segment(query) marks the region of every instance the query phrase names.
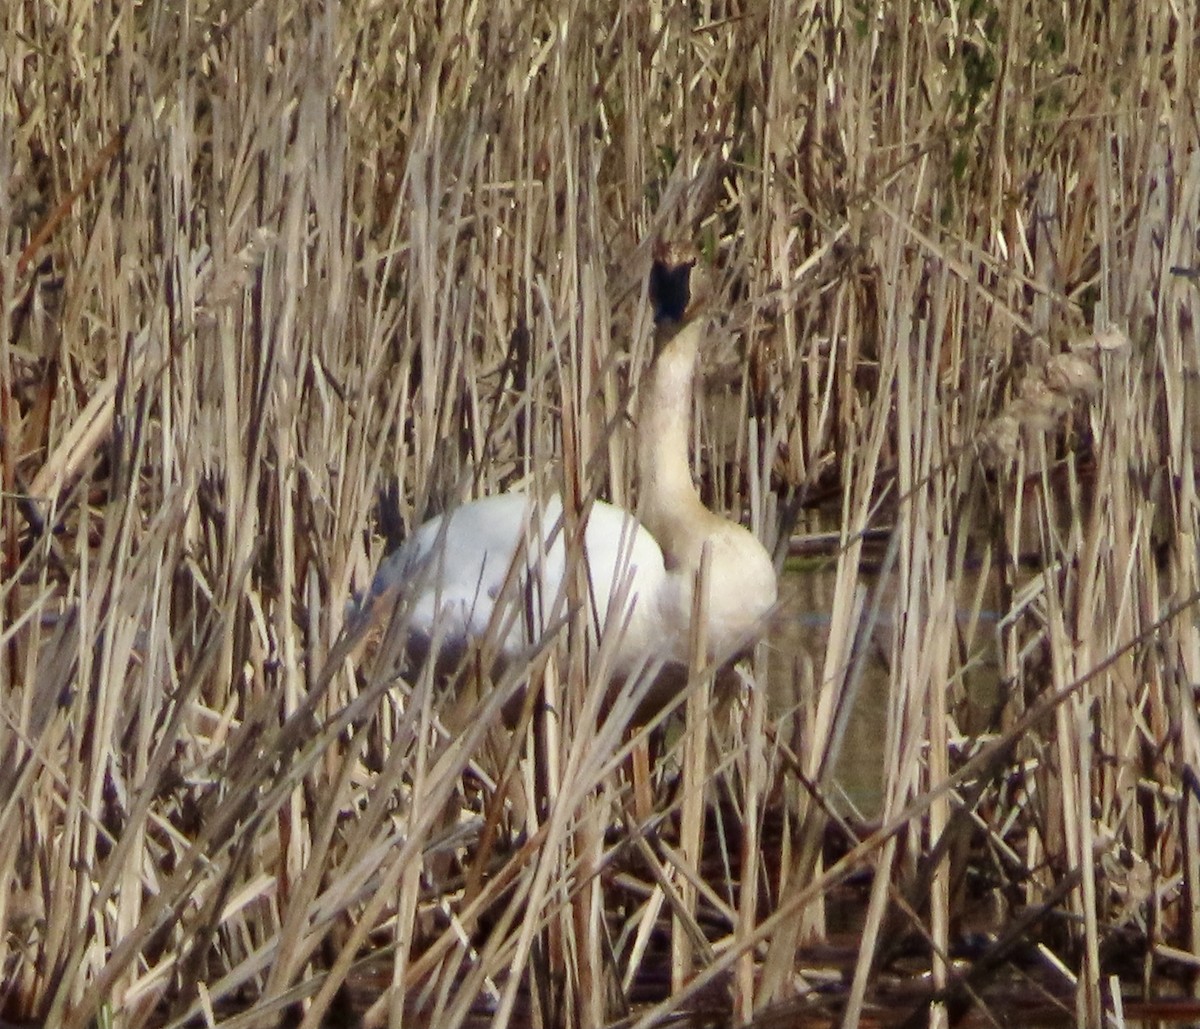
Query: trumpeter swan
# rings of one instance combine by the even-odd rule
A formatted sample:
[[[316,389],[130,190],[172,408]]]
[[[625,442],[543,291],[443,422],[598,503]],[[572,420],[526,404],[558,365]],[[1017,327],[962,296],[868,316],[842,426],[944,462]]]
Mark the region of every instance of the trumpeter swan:
[[[646,705],[651,711],[665,704],[686,675],[695,583],[706,545],[709,552],[706,638],[709,661],[733,661],[765,629],[765,617],[777,599],[774,564],[762,544],[744,527],[705,508],[693,482],[687,455],[694,372],[707,323],[705,291],[693,277],[694,261],[664,251],[651,269],[649,290],[656,323],[656,355],[640,393],[637,458],[641,497],[637,515],[598,500],[586,511],[582,552],[588,579],[588,622],[602,638],[611,627],[618,635],[609,645],[611,678],[618,681],[650,664],[663,664]],[[530,494],[510,493],[472,501],[421,525],[405,543],[381,563],[364,608],[394,594],[405,607],[409,654],[421,660],[435,646],[440,661],[451,662],[490,630],[499,643],[500,659],[515,659],[539,638],[551,618],[562,616],[569,547],[563,544],[562,503],[556,495],[540,506]],[[515,572],[521,586],[505,585]]]

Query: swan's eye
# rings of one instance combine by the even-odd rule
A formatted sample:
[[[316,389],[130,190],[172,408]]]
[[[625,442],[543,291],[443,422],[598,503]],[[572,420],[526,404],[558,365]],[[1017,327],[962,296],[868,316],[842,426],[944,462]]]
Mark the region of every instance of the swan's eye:
[[[651,269],[649,281],[649,296],[654,309],[655,322],[682,321],[690,299],[689,278],[692,267],[692,261],[676,265],[668,265],[661,261],[655,261]]]

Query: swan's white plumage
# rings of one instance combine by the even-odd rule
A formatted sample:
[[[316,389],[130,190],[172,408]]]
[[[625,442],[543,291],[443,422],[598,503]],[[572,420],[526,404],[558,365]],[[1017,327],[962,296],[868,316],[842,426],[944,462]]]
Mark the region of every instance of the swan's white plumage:
[[[542,506],[526,493],[507,493],[470,502],[422,524],[406,542],[382,562],[371,587],[371,603],[395,590],[405,603],[406,628],[422,653],[437,635],[441,654],[455,659],[468,641],[481,640],[489,631],[495,633],[502,658],[518,658],[548,626],[566,614],[565,586],[568,554],[559,496],[551,496]],[[614,673],[623,675],[635,672],[641,660],[659,650],[666,630],[661,604],[667,574],[660,546],[629,512],[598,500],[589,509],[584,535],[588,625],[603,634],[611,623],[620,634],[615,647]],[[497,613],[497,601],[503,597],[509,606]]]

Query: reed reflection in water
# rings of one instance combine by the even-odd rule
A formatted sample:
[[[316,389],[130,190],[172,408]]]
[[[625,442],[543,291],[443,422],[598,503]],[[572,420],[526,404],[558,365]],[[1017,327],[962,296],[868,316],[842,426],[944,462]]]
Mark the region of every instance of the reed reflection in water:
[[[874,819],[880,812],[884,782],[885,747],[891,680],[887,659],[896,606],[890,583],[873,572],[864,572],[860,579],[872,594],[881,581],[885,591],[863,669],[863,676],[846,729],[835,773],[836,788],[831,799],[847,813]],[[813,563],[785,572],[780,581],[780,606],[782,611],[771,637],[770,708],[775,718],[813,706],[828,644],[836,578],[834,562]],[[997,620],[994,591],[991,586],[976,640],[989,639],[985,660],[968,679],[966,706],[958,727],[965,733],[985,731],[999,690],[994,630]],[[978,585],[973,582],[962,593],[972,596]]]

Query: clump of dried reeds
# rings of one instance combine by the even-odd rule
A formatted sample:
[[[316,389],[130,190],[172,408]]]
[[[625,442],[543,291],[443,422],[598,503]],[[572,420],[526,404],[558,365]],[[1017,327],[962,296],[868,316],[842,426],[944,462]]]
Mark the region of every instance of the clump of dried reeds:
[[[892,7],[598,4],[586,8],[499,4],[2,6],[0,125],[0,550],[0,1018],[57,1025],[277,1024],[281,1011],[311,1027],[369,983],[372,1020],[459,1026],[470,1016],[594,1026],[626,1015],[648,1025],[705,997],[741,1019],[802,993],[817,975],[797,948],[825,933],[825,902],[853,870],[873,873],[844,989],[820,992],[854,1025],[902,941],[919,939],[931,985],[911,1014],[937,1022],[983,989],[1010,946],[998,939],[968,975],[951,953],[972,898],[965,871],[986,872],[986,896],[1070,982],[1080,1024],[1100,1024],[1107,944],[1135,937],[1146,984],[1165,962],[1199,961],[1195,683],[1200,677],[1195,459],[1198,145],[1192,100],[1196,26],[1168,4],[1148,12],[1095,7],[1073,22],[1054,4]],[[565,605],[562,633],[497,681],[445,683],[400,661],[398,627],[370,646],[342,633],[346,598],[365,584],[385,545],[372,530],[376,494],[391,485],[405,528],[467,496],[517,487],[560,488],[577,514],[595,494],[630,505],[632,449],[624,417],[650,354],[643,277],[652,240],[687,231],[722,261],[727,314],[716,327],[696,433],[705,496],[773,540],[782,518],[822,491],[840,498],[829,642],[816,655],[763,654],[744,704],[705,722],[694,692],[685,733],[666,732],[648,788],[632,796],[622,710]],[[879,824],[844,823],[832,798],[837,760],[866,662],[882,654],[891,680]],[[874,593],[859,578],[865,531],[887,524],[892,540]],[[1000,667],[995,710],[973,716],[972,683],[988,661]],[[1069,342],[1111,330],[1131,342],[1119,361],[1088,354]],[[765,710],[799,683],[795,710]],[[826,852],[835,822],[845,855]]]
[[[1044,432],[1060,429],[1077,403],[1095,396],[1102,388],[1100,360],[1102,355],[1123,352],[1128,348],[1129,340],[1119,329],[1111,329],[1074,342],[1067,349],[1026,370],[1012,400],[984,426],[979,437],[984,462],[993,468],[1017,460],[1023,429]]]

